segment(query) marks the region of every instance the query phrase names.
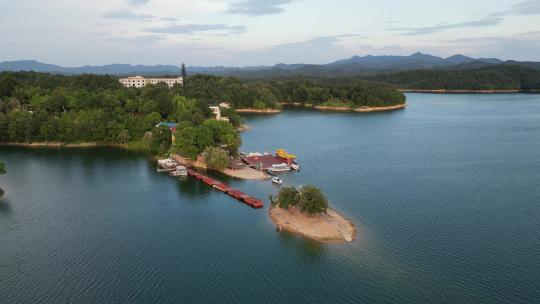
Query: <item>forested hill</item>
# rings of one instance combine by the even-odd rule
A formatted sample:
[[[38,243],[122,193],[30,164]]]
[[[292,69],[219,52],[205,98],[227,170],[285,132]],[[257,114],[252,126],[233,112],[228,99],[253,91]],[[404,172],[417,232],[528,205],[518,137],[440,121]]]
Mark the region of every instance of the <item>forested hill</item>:
[[[540,70],[518,65],[498,65],[476,69],[456,70],[423,70],[407,71],[363,77],[361,79],[376,81],[392,84],[402,89],[415,90],[506,90],[535,91],[540,90]]]
[[[224,101],[229,102],[237,108],[255,108],[259,109],[270,108],[279,108],[282,102],[292,102],[307,103],[315,105],[330,101],[348,103],[355,107],[366,106],[374,107],[398,105],[405,103],[405,96],[393,86],[359,79],[342,79],[338,78],[324,79],[310,79],[303,77],[296,77],[288,79],[267,81],[263,80],[251,81],[243,81],[237,78],[205,75],[196,75],[187,79],[184,87],[178,87],[182,95],[211,102],[217,102]]]

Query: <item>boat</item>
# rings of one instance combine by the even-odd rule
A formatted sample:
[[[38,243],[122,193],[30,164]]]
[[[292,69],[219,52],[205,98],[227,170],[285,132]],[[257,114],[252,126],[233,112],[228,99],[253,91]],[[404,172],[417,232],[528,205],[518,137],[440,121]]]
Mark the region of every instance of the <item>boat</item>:
[[[282,180],[277,177],[273,177],[272,180],[273,183],[280,185],[283,183]]]
[[[187,168],[183,166],[176,166],[175,170],[171,172],[171,175],[177,177],[184,177],[188,175]]]
[[[176,163],[173,159],[169,158],[165,159],[158,160],[158,165],[160,168],[167,169],[171,169],[175,167]]]
[[[156,170],[158,173],[165,172],[169,172],[173,171],[173,169],[167,168],[165,169],[158,167],[157,166]]]
[[[291,167],[285,163],[280,163],[282,164],[273,164],[268,170],[272,172],[281,172],[290,171],[291,169]]]
[[[300,171],[300,166],[298,164],[294,163],[291,164],[291,169],[298,171]]]

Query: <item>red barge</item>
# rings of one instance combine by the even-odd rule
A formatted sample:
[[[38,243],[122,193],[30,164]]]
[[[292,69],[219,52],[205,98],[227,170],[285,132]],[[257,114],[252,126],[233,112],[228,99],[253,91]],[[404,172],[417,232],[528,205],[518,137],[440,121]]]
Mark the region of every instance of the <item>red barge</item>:
[[[264,205],[262,201],[247,194],[237,189],[230,187],[223,183],[208,176],[199,173],[191,169],[187,169],[188,175],[195,178],[212,187],[227,194],[232,197],[256,209],[263,208]]]

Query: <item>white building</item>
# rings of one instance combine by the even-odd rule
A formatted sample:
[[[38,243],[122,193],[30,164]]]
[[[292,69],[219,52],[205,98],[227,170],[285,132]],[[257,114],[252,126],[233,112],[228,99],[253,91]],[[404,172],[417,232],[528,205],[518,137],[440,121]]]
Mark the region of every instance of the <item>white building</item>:
[[[147,78],[140,76],[133,76],[135,77],[119,78],[119,82],[126,87],[134,87],[138,88],[143,87],[149,84],[154,85],[160,83],[165,83],[172,88],[176,84],[183,85],[183,77],[171,78]]]
[[[209,107],[212,112],[215,116],[216,120],[229,121],[229,118],[221,116],[221,110],[219,106],[211,106]]]

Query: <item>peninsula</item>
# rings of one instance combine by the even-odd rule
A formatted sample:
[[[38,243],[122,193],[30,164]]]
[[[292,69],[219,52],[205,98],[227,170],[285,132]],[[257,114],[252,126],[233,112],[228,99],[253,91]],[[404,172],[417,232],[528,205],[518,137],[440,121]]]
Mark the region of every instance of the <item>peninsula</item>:
[[[0,143],[37,147],[76,147],[111,146],[147,151],[156,155],[167,155],[172,152],[193,160],[208,147],[223,147],[234,157],[241,142],[237,129],[242,129],[243,119],[238,113],[280,113],[283,103],[295,103],[315,107],[330,107],[334,104],[347,104],[355,111],[362,112],[398,109],[404,107],[405,95],[392,86],[368,81],[345,79],[296,79],[249,81],[236,78],[205,75],[189,76],[184,83],[149,83],[143,86],[125,86],[114,76],[89,74],[68,76],[29,72],[1,72],[0,77],[0,109]]]
[[[293,187],[283,187],[276,196],[272,198],[272,204],[269,210],[269,215],[271,219],[277,226],[277,230],[286,230],[316,241],[326,243],[343,243],[353,241],[356,237],[356,228],[351,222],[334,210],[329,208],[327,200],[319,189],[313,186],[305,186],[298,190]]]

